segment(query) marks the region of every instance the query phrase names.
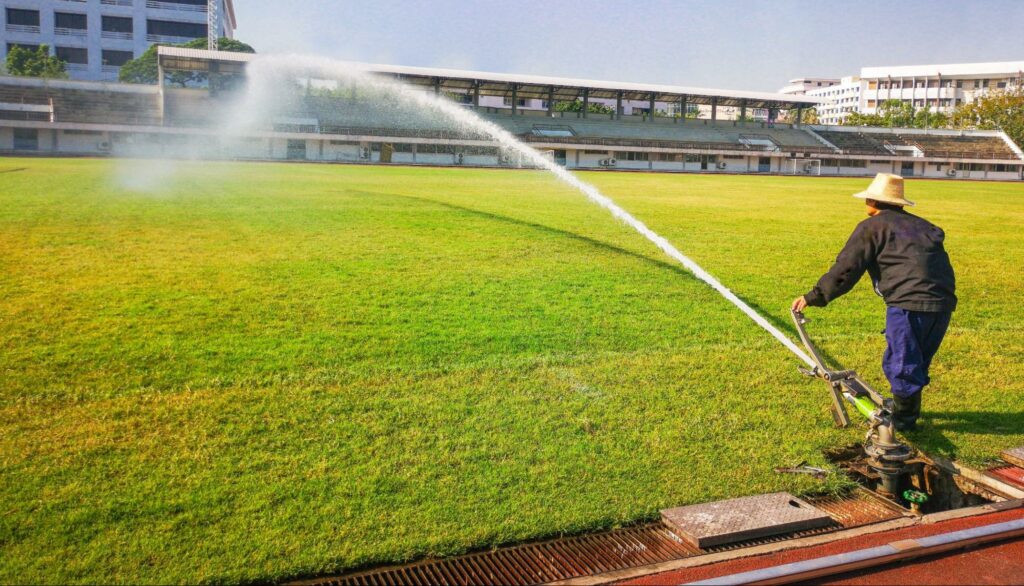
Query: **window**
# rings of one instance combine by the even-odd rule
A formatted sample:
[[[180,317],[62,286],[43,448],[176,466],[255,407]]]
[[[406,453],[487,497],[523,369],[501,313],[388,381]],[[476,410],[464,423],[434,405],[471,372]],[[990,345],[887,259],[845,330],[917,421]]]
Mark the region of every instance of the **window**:
[[[393,152],[402,153],[409,153],[413,152],[413,145],[406,143],[396,143],[392,145],[393,149]]]
[[[207,37],[207,28],[206,24],[192,23],[158,20],[147,20],[147,35],[173,37],[202,38]]]
[[[842,160],[842,166],[848,168],[866,168],[866,160]]]
[[[56,29],[60,29],[87,30],[87,18],[85,14],[56,12],[54,25]]]
[[[872,108],[876,107],[876,100],[867,100],[866,105],[867,108]]]
[[[656,160],[666,162],[678,161],[679,154],[671,153],[658,153],[656,159]]]
[[[61,59],[69,64],[88,64],[88,52],[86,48],[56,47],[55,49],[57,58]]]
[[[622,160],[633,161],[649,161],[649,153],[643,152],[636,152],[630,151],[628,152],[615,152],[615,158]]]
[[[102,16],[102,32],[125,33],[131,34],[133,31],[133,20],[131,17],[105,16]]]
[[[608,152],[609,151],[597,150],[585,150],[584,149],[583,154],[592,155],[596,155],[607,156]]]
[[[14,137],[13,146],[15,150],[38,150],[38,132],[36,129],[14,128]]]
[[[956,83],[956,88],[961,89],[964,87],[964,81],[962,80],[957,80]]]
[[[27,10],[23,9],[7,8],[6,13],[7,18],[6,22],[8,26],[20,26],[39,27],[40,23],[40,12],[37,10]]]
[[[527,106],[527,99],[517,99],[516,103],[518,107],[523,107]],[[504,97],[503,102],[505,106],[512,106],[512,101],[511,97]]]
[[[104,49],[102,52],[102,64],[106,66],[115,66],[120,67],[133,58],[133,53],[129,51],[110,50]]]
[[[13,48],[18,47],[22,49],[34,52],[38,50],[39,45],[30,44],[14,43],[8,43],[6,46],[8,54]]]
[[[1000,89],[1005,89],[1007,85],[1008,84],[1004,81],[1002,81],[997,83],[997,88]]]
[[[875,90],[878,89],[878,82],[874,81],[869,81],[868,84],[867,89],[871,90]]]

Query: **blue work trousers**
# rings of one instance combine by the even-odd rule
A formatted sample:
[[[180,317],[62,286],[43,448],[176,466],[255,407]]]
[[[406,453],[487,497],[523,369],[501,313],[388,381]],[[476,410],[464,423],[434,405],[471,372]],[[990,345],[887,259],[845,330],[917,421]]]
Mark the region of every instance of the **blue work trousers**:
[[[908,398],[921,391],[930,381],[928,372],[932,359],[937,352],[947,330],[952,312],[921,312],[892,307],[887,308],[885,337],[888,345],[883,357],[882,369],[890,383],[893,395],[902,398]]]

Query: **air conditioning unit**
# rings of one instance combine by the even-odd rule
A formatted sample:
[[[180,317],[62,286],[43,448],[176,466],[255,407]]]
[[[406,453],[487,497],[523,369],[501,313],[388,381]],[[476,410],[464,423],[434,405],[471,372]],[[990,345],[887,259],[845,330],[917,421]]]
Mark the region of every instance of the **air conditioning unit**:
[[[616,159],[612,158],[607,158],[599,160],[599,165],[605,167],[611,167],[616,165]]]
[[[459,152],[456,156],[456,164],[461,165],[463,164],[464,160],[464,154]]]
[[[955,177],[957,176],[957,172],[956,169],[949,169],[946,174],[950,177]]]
[[[369,148],[367,147],[362,147],[360,150],[360,159],[369,160],[371,156],[371,152]]]
[[[109,152],[111,149],[111,144],[107,141],[101,141],[97,143],[97,149],[102,152]]]
[[[718,162],[716,166],[717,169],[722,170],[726,169],[726,165],[727,166],[725,162]]]

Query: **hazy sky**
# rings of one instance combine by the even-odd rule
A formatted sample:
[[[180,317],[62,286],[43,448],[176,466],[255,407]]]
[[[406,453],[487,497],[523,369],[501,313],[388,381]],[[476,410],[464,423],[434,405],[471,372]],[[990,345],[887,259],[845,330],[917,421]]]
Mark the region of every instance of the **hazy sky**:
[[[816,0],[715,1],[491,0],[234,0],[239,23],[236,36],[266,53],[310,53],[355,61],[710,87],[775,91],[793,77],[857,75],[863,66],[1024,60],[1024,0],[953,1],[937,0]]]

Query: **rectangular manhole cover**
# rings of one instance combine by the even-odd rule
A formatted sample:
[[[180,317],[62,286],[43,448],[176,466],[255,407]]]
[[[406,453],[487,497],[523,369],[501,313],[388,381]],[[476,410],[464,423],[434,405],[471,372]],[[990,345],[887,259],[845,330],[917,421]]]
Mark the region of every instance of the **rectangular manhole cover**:
[[[779,492],[674,508],[660,511],[664,522],[679,532],[679,536],[699,548],[705,548],[750,539],[754,539],[784,533],[823,527],[834,523],[829,515],[804,501],[786,492]]]
[[[1001,455],[1003,460],[1016,466],[1024,468],[1024,445],[1016,448],[1010,449],[1003,451]]]

